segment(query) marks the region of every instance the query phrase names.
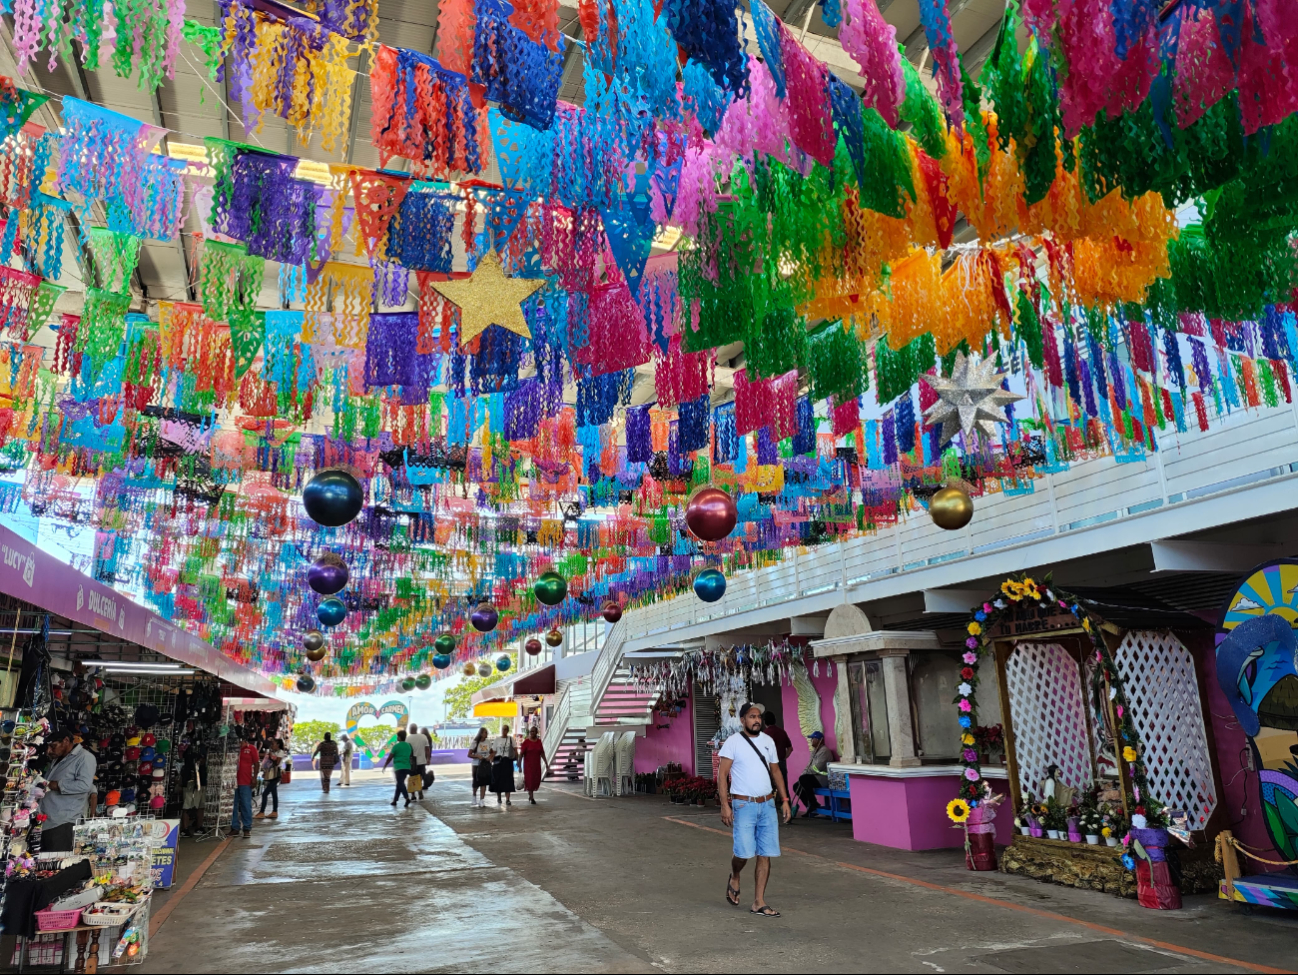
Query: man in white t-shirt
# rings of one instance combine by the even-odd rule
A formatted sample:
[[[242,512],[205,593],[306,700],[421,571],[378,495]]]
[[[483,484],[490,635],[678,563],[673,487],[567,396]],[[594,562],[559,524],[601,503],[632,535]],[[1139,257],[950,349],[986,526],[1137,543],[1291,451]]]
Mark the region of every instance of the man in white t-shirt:
[[[412,747],[412,767],[408,778],[409,792],[412,798],[423,799],[423,784],[431,746],[430,739],[424,734],[418,731],[417,725],[411,724],[408,730],[407,741]]]
[[[727,886],[726,900],[736,907],[740,902],[740,875],[748,860],[756,856],[754,900],[749,912],[766,917],[780,917],[779,913],[765,903],[764,894],[770,870],[770,858],[780,856],[776,800],[780,801],[782,818],[786,823],[792,818],[787,789],[779,768],[779,758],[773,740],[763,732],[763,706],[756,703],[744,703],[739,714],[742,730],[726,739],[719,752],[720,764],[718,779],[722,821],[732,828],[733,845],[732,870]]]

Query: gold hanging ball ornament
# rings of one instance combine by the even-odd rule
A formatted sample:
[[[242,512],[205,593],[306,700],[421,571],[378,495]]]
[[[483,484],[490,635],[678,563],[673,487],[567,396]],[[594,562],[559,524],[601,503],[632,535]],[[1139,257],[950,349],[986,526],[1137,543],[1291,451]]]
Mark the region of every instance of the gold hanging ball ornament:
[[[563,642],[563,634],[558,628],[553,628],[545,634],[545,641],[548,646],[553,647],[559,647]]]
[[[929,501],[929,512],[935,524],[946,530],[958,530],[964,528],[971,521],[974,511],[974,505],[969,495],[959,487],[947,486],[936,492]]]
[[[459,339],[462,348],[467,345],[493,323],[528,339],[531,335],[520,304],[547,283],[542,279],[511,278],[506,274],[499,257],[494,250],[482,256],[469,278],[433,283],[432,288],[460,309]]]

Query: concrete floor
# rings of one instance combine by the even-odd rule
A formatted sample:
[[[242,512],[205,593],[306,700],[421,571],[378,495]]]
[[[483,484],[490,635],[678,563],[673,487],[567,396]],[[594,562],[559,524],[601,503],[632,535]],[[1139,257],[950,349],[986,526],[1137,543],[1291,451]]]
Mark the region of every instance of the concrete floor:
[[[387,806],[391,787],[370,780],[324,798],[307,776],[286,789],[279,822],[258,826],[251,840],[235,840],[155,934],[143,972],[743,972],[1169,972],[1286,971],[1298,967],[1298,917],[1266,911],[1248,917],[1212,897],[1191,897],[1182,912],[1152,912],[1128,901],[997,874],[972,874],[955,851],[913,854],[855,843],[848,826],[800,821],[781,833],[786,855],[775,864],[768,900],[784,917],[764,920],[723,902],[730,841],[714,809],[687,811],[655,796],[593,801],[563,787],[543,790],[535,807],[517,800],[511,809],[471,809],[464,769],[441,769],[430,799],[405,810]]]

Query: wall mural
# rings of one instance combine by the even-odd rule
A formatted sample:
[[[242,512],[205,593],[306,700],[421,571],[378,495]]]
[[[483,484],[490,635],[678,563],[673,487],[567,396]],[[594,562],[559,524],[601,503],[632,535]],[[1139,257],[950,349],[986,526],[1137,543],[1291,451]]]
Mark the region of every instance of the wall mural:
[[[1244,579],[1225,607],[1219,629],[1216,659],[1218,680],[1244,733],[1248,736],[1268,835],[1282,860],[1298,860],[1298,640],[1294,629],[1298,624],[1298,561],[1284,560],[1260,566]]]
[[[349,709],[346,716],[346,730],[353,742],[358,754],[374,763],[381,763],[397,740],[397,732],[407,726],[410,717],[408,706],[404,702],[393,700],[377,708],[369,701],[358,702]],[[373,717],[377,723],[364,727],[359,722],[366,717]],[[385,720],[388,715],[394,716],[396,724],[389,729]]]

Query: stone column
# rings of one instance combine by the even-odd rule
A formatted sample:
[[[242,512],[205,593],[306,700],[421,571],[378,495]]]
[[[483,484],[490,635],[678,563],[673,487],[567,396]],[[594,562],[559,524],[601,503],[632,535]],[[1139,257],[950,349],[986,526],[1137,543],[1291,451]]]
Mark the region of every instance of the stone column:
[[[890,765],[896,767],[913,767],[921,764],[916,752],[913,730],[906,661],[908,650],[885,650],[880,653],[883,669],[891,751]]]
[[[850,698],[851,691],[847,671],[847,657],[842,657],[827,658],[832,660],[835,667],[836,679],[834,695],[835,719],[834,723],[836,750],[839,756],[839,761],[846,763],[856,763],[855,741]]]

